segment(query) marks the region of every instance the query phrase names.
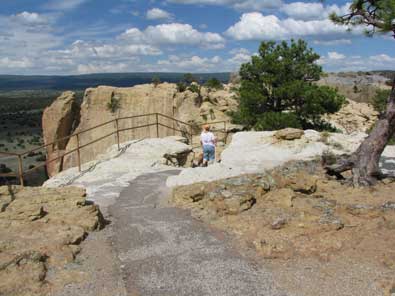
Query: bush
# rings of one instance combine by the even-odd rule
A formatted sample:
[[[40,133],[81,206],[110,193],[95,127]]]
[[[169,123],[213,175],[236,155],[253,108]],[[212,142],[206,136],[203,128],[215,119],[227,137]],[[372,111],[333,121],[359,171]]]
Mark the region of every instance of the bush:
[[[0,164],[0,173],[5,174],[7,174],[12,172],[13,171],[4,164]]]
[[[155,75],[157,76],[155,76],[152,78],[152,82],[156,88],[160,83],[161,85],[161,81],[159,77],[160,76]]]
[[[181,93],[186,91],[187,87],[187,85],[183,82],[178,82],[177,85],[177,91]]]
[[[391,90],[377,90],[376,95],[373,99],[373,106],[376,111],[380,113],[384,112],[386,109],[387,102],[390,95]]]
[[[242,65],[240,70],[241,84],[239,91],[239,110],[232,115],[235,122],[244,125],[248,128],[263,129],[272,129],[276,126],[280,128],[288,127],[317,128],[327,128],[321,119],[322,115],[337,112],[345,102],[345,98],[338,94],[336,90],[327,86],[320,86],[313,83],[319,80],[323,70],[316,62],[319,58],[318,54],[314,53],[312,49],[307,47],[307,43],[302,40],[296,42],[292,40],[290,44],[284,41],[279,44],[272,42],[262,42],[259,51],[259,56],[253,56],[250,62]],[[277,112],[279,115],[272,114]]]
[[[257,120],[254,126],[254,130],[270,131],[282,129],[289,127],[296,128],[303,128],[299,121],[297,116],[295,114],[291,113],[268,112],[261,115]]]
[[[192,92],[195,93],[200,94],[200,86],[197,84],[191,84],[188,89]]]
[[[224,88],[222,82],[221,82],[216,78],[210,78],[205,84],[206,87],[210,89],[220,90]]]
[[[189,85],[193,83],[193,82],[197,82],[198,80],[194,75],[190,73],[186,73],[185,75],[184,73],[183,80],[184,82]]]
[[[120,98],[118,98],[114,96],[112,96],[110,100],[111,101],[107,103],[107,109],[110,110],[111,113],[115,113],[121,106],[120,102]]]

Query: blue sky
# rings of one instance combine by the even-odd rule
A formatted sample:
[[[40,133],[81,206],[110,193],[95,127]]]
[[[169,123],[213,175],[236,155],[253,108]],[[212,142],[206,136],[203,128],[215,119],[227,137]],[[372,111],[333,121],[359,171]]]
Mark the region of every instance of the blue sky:
[[[349,5],[347,1],[334,0],[322,2],[318,1],[258,0],[111,0],[1,0],[0,15],[0,74],[80,74],[106,72],[212,72],[235,71],[255,53],[261,40],[285,40],[303,38],[321,55],[320,63],[326,71],[344,71],[386,69],[395,69],[395,40],[389,35],[368,38],[362,35],[363,28],[357,28],[349,33],[345,27],[332,24],[327,18],[329,12],[346,13]]]

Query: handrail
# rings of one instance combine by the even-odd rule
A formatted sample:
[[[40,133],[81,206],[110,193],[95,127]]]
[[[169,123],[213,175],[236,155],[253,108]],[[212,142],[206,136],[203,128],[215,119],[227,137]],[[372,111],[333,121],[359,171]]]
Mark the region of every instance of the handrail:
[[[81,159],[80,150],[111,136],[116,135],[118,150],[120,149],[120,133],[126,131],[156,126],[156,135],[159,139],[159,127],[163,127],[177,132],[183,133],[190,137],[190,145],[193,146],[193,129],[194,125],[177,119],[167,115],[159,113],[150,113],[146,114],[122,117],[115,118],[111,120],[86,129],[72,134],[54,141],[20,153],[0,151],[0,155],[4,155],[18,158],[18,173],[0,173],[0,177],[14,177],[19,178],[19,182],[23,187],[24,183],[24,176],[32,172],[48,165],[73,153],[77,152],[78,169],[81,171]],[[23,157],[31,153],[57,144],[70,139],[74,137],[76,138],[77,147],[71,150],[65,152],[61,155],[54,158],[48,159],[44,163],[32,168],[24,170],[23,163]],[[80,141],[80,135],[112,123],[115,123],[114,131],[82,145]],[[119,122],[123,120],[146,117],[155,116],[155,122],[147,124],[139,125],[126,128],[119,128]],[[188,129],[184,130],[173,126],[173,127],[160,122],[160,118],[171,120],[177,124],[185,125]],[[215,122],[209,122],[204,124],[217,124],[224,123],[224,132],[227,133],[227,125],[228,121],[219,121]]]

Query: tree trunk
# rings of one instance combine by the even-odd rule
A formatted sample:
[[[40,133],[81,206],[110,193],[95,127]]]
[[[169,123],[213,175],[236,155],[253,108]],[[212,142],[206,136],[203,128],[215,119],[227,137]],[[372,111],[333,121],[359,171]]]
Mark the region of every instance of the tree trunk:
[[[387,144],[395,132],[395,78],[394,78],[391,92],[385,113],[381,115],[370,135],[363,141],[355,153],[346,159],[342,159],[335,165],[327,167],[328,173],[337,174],[351,169],[353,174],[353,182],[354,186],[370,186],[375,184],[381,175],[379,167],[379,160]]]

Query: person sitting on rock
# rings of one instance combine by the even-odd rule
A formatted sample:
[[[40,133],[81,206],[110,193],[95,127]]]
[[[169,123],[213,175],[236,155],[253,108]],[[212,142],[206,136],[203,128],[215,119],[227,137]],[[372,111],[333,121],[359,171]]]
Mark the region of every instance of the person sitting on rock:
[[[203,166],[207,166],[208,164],[212,164],[215,160],[215,149],[217,141],[216,137],[214,135],[210,130],[210,126],[208,125],[203,125],[203,130],[200,137],[200,142],[202,146],[203,150]]]

